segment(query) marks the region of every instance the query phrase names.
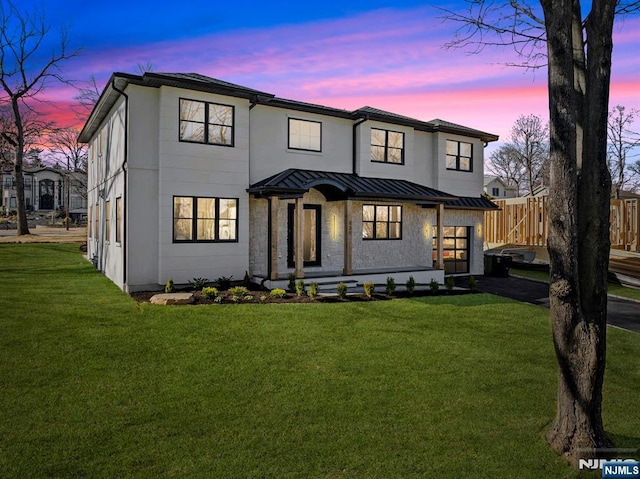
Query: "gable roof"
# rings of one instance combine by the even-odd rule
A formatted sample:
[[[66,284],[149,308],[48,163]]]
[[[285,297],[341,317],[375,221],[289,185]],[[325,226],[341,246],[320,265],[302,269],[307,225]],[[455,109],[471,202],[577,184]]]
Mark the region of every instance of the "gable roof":
[[[321,190],[327,199],[335,199],[354,198],[374,200],[399,200],[418,203],[431,203],[457,199],[457,197],[444,192],[405,180],[384,178],[362,177],[356,174],[296,169],[288,169],[284,171],[251,185],[247,191],[258,196],[300,197],[312,188]]]
[[[130,84],[155,88],[166,86],[213,93],[247,99],[252,103],[344,118],[354,120],[373,120],[406,126],[420,131],[433,132],[442,132],[477,138],[485,142],[497,141],[499,136],[438,119],[428,122],[367,106],[351,111],[315,104],[279,98],[273,94],[257,90],[196,73],[147,72],[142,75],[116,72],[111,77],[78,137],[79,142],[88,142],[119,98],[121,93]]]

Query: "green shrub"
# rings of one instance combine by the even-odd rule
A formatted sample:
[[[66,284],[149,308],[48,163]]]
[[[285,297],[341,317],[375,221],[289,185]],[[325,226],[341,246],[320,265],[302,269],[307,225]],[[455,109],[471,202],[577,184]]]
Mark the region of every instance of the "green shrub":
[[[474,276],[470,276],[468,280],[468,284],[469,290],[473,292],[475,291],[477,287],[477,283],[478,283],[475,277]]]
[[[242,286],[235,286],[237,287],[230,288],[228,291],[231,296],[232,301],[237,302],[242,299],[246,299],[246,297],[250,295],[248,290],[246,287]]]
[[[291,291],[295,291],[296,289],[296,277],[294,273],[290,273],[288,276],[288,290]]]
[[[370,299],[375,291],[375,284],[371,281],[367,281],[363,283],[364,292],[365,294]]]
[[[408,294],[411,295],[414,293],[416,285],[415,278],[414,280],[413,276],[410,276],[406,283],[406,289]]]
[[[278,298],[282,298],[286,296],[286,291],[283,289],[279,288],[275,288],[270,291],[270,296]]]
[[[340,282],[337,287],[337,294],[339,298],[343,299],[346,297],[347,293],[347,286],[344,282]]]
[[[453,276],[449,276],[445,278],[445,286],[448,291],[452,291],[455,286],[455,281]]]
[[[391,295],[393,295],[396,289],[396,285],[395,281],[393,277],[389,276],[386,280],[386,286],[385,290],[386,294]]]
[[[295,288],[297,296],[301,296],[305,295],[305,288],[304,281],[305,280],[301,279],[296,283]]]
[[[319,290],[318,283],[314,282],[313,282],[309,285],[309,289],[307,295],[311,298],[315,298],[318,296]]]
[[[437,280],[433,279],[430,280],[429,286],[431,290],[432,293],[437,293],[439,289],[439,284]]]
[[[229,290],[233,276],[227,277],[221,276],[223,277],[220,277],[215,281],[218,286],[219,290]]]
[[[171,293],[175,292],[175,288],[173,279],[171,278],[173,277],[169,277],[167,282],[165,286],[165,293]]]
[[[194,278],[191,280],[189,280],[189,282],[195,290],[202,290],[206,285],[208,281],[208,278]]]
[[[260,296],[260,301],[265,301],[268,297],[268,296],[264,294]]]
[[[214,287],[204,287],[202,290],[202,296],[207,299],[215,299],[218,295],[218,290]]]

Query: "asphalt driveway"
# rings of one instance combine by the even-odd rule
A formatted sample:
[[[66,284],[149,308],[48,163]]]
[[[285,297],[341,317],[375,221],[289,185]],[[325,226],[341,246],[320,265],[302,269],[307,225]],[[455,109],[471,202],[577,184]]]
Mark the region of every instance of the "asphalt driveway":
[[[549,308],[548,284],[523,278],[511,277],[504,278],[498,277],[483,276],[478,278],[478,290],[484,292],[538,305]],[[640,333],[640,303],[615,297],[609,296],[608,301],[608,324],[627,330]]]

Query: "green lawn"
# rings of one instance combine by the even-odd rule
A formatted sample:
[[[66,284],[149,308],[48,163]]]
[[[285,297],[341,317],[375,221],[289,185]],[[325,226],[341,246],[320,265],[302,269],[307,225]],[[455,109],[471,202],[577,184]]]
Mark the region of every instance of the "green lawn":
[[[608,294],[640,301],[640,290],[623,286],[609,281],[608,286]],[[510,268],[510,274],[546,282],[550,281],[548,272],[514,268]]]
[[[85,262],[74,245],[0,245],[0,476],[4,478],[488,478],[581,478],[548,449],[542,437],[554,414],[556,371],[547,310],[484,294],[362,303],[175,306],[138,305]],[[604,411],[606,428],[619,447],[640,447],[637,404],[640,393],[640,335],[610,328]]]

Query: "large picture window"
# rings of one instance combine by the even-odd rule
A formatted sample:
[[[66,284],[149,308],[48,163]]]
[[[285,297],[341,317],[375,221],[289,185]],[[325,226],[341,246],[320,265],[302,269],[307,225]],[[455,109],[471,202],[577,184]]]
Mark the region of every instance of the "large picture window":
[[[291,118],[289,120],[289,139],[288,148],[293,149],[321,152],[321,122],[303,120]]]
[[[371,162],[380,162],[400,164],[404,164],[404,133],[386,130],[371,128]]]
[[[402,206],[372,205],[363,205],[362,213],[363,215],[363,231],[362,236],[364,240],[383,239],[402,239]]]
[[[469,172],[473,171],[472,154],[472,144],[469,143],[451,140],[446,140],[446,168],[449,170],[468,171]]]
[[[233,146],[234,138],[234,107],[232,106],[186,99],[180,99],[180,106],[179,137],[180,141],[211,144],[229,146]]]
[[[238,200],[225,198],[185,197],[174,197],[173,212],[173,242],[237,242],[237,214]]]
[[[447,274],[468,273],[469,271],[471,228],[466,226],[446,227],[443,228],[443,256],[445,272]],[[433,254],[434,260],[437,256],[437,238],[434,238],[434,250]]]

